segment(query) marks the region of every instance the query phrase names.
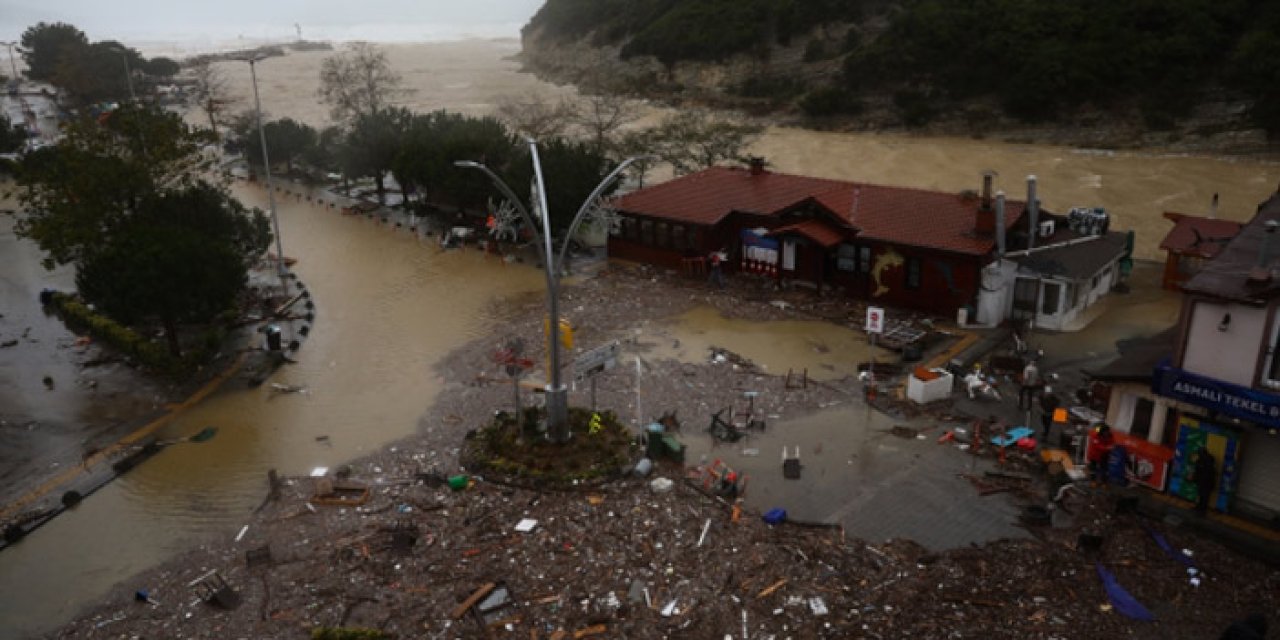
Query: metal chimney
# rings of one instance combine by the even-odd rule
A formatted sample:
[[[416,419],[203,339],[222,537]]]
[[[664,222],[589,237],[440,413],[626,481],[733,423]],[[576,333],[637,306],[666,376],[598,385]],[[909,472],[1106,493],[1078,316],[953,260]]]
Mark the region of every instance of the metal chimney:
[[[1037,177],[1034,175],[1027,175],[1027,204],[1029,219],[1027,238],[1027,251],[1034,249],[1035,239],[1038,232],[1038,219],[1039,209],[1037,197]]]
[[[1217,212],[1219,203],[1219,194],[1215,192],[1213,195],[1210,208],[1207,217],[1210,219],[1216,219]]]
[[[982,209],[990,211],[992,203],[992,193],[993,177],[997,174],[991,170],[987,170],[982,173],[983,179],[982,198],[981,203]]]
[[[1005,254],[1006,247],[1005,226],[1005,195],[1003,191],[996,192],[996,226],[995,230],[997,245],[997,257],[1002,259]]]

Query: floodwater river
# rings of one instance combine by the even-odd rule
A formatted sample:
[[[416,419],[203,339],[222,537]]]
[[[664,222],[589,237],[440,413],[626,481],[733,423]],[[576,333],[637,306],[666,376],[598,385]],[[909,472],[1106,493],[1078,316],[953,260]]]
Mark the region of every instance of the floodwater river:
[[[160,437],[192,434],[207,426],[218,426],[218,436],[208,442],[173,446],[0,556],[0,637],[22,637],[54,628],[117,581],[158,562],[203,537],[231,535],[264,495],[267,468],[298,475],[317,465],[334,465],[410,433],[441,387],[431,366],[454,346],[487,333],[492,299],[541,288],[541,274],[533,269],[487,260],[478,252],[439,252],[432,241],[287,199],[280,207],[285,253],[300,259],[296,271],[312,292],[319,311],[314,331],[299,354],[299,363],[280,370],[272,381],[307,386],[309,395],[281,395],[231,384],[166,427]],[[1058,211],[1073,205],[1105,206],[1116,215],[1115,229],[1138,228],[1139,256],[1150,257],[1168,225],[1160,217],[1161,210],[1204,211],[1214,191],[1222,193],[1222,217],[1245,220],[1280,180],[1280,165],[1263,161],[1081,151],[1058,147],[873,134],[833,134],[771,127],[751,150],[768,157],[774,170],[869,182],[950,190],[976,188],[983,168],[1001,172],[1000,185],[1014,197],[1022,198],[1024,174],[1037,173],[1043,202]],[[461,105],[469,113],[489,112],[504,93],[559,89],[518,74],[511,43],[467,44],[466,81],[440,85],[429,67],[406,80],[435,106]],[[315,52],[266,61],[258,71],[267,108],[274,117],[293,116],[320,125],[324,115],[314,98],[319,65],[327,53]],[[813,471],[846,481],[845,471],[871,458],[859,448],[908,446],[883,437],[883,423],[836,448],[806,438],[792,442],[760,441],[759,464],[774,464],[781,445],[801,446]],[[844,338],[833,337],[813,343],[799,342],[793,351],[814,353],[770,365],[772,372],[808,366],[811,374],[838,373],[850,363],[830,361]],[[392,61],[415,59],[420,66],[459,64],[434,45],[395,45]],[[694,314],[681,321],[697,326],[679,331],[691,345],[702,327],[714,330],[719,321]],[[229,77],[249,96],[245,65],[228,65]],[[239,193],[250,205],[265,206],[263,194],[241,188]],[[813,417],[815,434],[842,417]],[[67,410],[67,420],[88,416]]]

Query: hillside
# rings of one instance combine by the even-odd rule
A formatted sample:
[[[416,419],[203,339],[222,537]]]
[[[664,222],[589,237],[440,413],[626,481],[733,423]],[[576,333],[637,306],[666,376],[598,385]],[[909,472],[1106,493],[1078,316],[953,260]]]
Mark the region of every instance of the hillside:
[[[915,128],[972,134],[1017,130],[1107,132],[1101,138],[1122,145],[1200,138],[1206,146],[1268,148],[1268,139],[1280,136],[1280,4],[1263,0],[1135,0],[1130,2],[1027,0],[548,0],[523,30],[524,60],[529,69],[549,79],[649,97],[738,108],[812,126],[862,129]]]

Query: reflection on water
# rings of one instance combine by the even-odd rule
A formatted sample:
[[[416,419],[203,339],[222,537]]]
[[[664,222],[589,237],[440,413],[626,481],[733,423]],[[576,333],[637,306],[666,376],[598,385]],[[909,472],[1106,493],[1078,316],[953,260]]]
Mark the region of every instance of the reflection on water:
[[[649,346],[646,357],[657,359],[667,358],[690,363],[707,362],[711,347],[725,348],[750,360],[766,372],[775,375],[785,375],[789,369],[799,373],[807,368],[810,377],[819,380],[834,380],[857,374],[857,363],[871,361],[873,355],[882,362],[897,358],[885,350],[871,347],[862,333],[827,322],[795,320],[765,322],[726,318],[711,306],[699,306],[667,323],[657,325],[636,337],[641,343]]]
[[[57,624],[118,580],[185,548],[192,538],[235,531],[266,493],[265,471],[275,468],[286,474],[302,474],[315,465],[334,465],[411,433],[442,385],[431,366],[449,350],[486,332],[492,299],[541,287],[541,274],[534,269],[507,264],[476,251],[441,252],[432,239],[419,239],[405,230],[393,231],[370,219],[344,216],[288,198],[279,203],[285,253],[300,260],[294,269],[312,293],[318,311],[315,327],[293,364],[280,369],[271,381],[308,387],[309,394],[274,395],[267,385],[247,390],[237,380],[172,422],[158,435],[162,438],[193,434],[207,426],[217,426],[218,436],[206,442],[174,445],[0,557],[0,634],[31,632]],[[265,194],[239,187],[236,194],[249,204],[265,207]]]

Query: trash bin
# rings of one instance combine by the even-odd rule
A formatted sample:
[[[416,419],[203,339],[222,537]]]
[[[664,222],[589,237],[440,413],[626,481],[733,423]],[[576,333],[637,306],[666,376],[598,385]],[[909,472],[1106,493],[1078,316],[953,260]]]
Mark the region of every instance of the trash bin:
[[[267,348],[271,351],[280,351],[282,346],[282,332],[279,326],[275,325],[268,325],[266,332]]]
[[[660,423],[651,423],[646,429],[646,457],[652,460],[658,460],[663,458],[665,446],[663,442],[664,428]]]

